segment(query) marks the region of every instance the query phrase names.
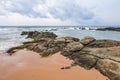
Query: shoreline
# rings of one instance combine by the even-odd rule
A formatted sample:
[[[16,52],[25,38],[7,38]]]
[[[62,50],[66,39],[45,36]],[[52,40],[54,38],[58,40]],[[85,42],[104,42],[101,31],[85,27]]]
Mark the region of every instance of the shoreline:
[[[57,53],[51,56],[45,58],[41,58],[37,53],[31,51],[25,50],[19,50],[11,56],[5,55],[0,55],[0,64],[1,62],[0,69],[0,80],[69,80],[80,80],[78,79],[85,80],[107,80],[107,78],[105,77],[96,70],[95,69],[87,70],[84,69],[78,66],[73,67],[70,69],[65,69],[63,70],[59,68],[70,65],[72,62],[72,61],[67,59],[59,53]]]

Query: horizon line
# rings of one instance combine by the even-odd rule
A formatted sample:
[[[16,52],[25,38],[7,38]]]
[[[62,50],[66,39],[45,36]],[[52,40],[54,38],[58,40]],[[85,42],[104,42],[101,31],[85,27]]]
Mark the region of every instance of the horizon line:
[[[120,25],[0,25],[0,27],[32,27],[30,26],[40,27],[44,26],[47,27],[52,26],[50,27],[54,26],[52,27],[57,26],[63,26],[68,27],[68,26],[72,27],[73,26],[78,27],[76,26],[80,27],[78,26],[83,27],[81,26],[88,27],[120,27]]]

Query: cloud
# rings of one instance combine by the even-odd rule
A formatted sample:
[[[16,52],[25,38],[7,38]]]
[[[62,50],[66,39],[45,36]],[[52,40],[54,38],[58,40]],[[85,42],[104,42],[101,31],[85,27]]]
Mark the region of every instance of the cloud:
[[[66,0],[59,0],[59,4],[57,0],[50,0],[52,1],[48,0],[2,0],[2,3],[0,3],[1,7],[3,7],[3,9],[1,10],[5,10],[9,12],[22,14],[23,15],[31,17],[47,18],[54,17],[52,18],[56,18],[61,20],[65,20],[69,19],[74,20],[76,21],[80,19],[87,20],[92,19],[94,16],[94,14],[85,8],[83,8],[79,5],[75,3],[77,2]],[[3,12],[5,11],[1,11]]]
[[[77,2],[73,1],[66,0],[64,1],[65,0],[60,0],[59,4],[54,5],[51,7],[50,7],[49,11],[52,16],[53,14],[53,17],[61,19],[61,20],[72,19],[76,21],[80,19],[78,18],[85,20],[93,19],[94,17],[94,13],[91,12],[85,8],[83,8],[79,5],[75,3]]]
[[[120,18],[120,9],[119,11],[120,6],[119,5],[120,1],[118,0],[96,0],[92,1],[88,0],[52,0],[1,0],[0,7],[0,24],[2,24],[1,21],[2,23],[1,19],[5,18],[9,18],[10,22],[13,20],[13,18],[12,20],[13,15],[17,17],[16,14],[20,16],[18,17],[22,17],[20,18],[16,18],[17,24],[21,24],[24,23],[28,24],[28,22],[26,21],[21,23],[21,19],[27,20],[34,20],[32,24],[36,24],[34,21],[39,22],[39,21],[42,22],[42,21],[47,24],[55,24],[59,23],[64,24],[80,24],[92,25],[113,24],[120,24],[119,22]],[[52,23],[51,21],[55,22],[57,23]],[[30,22],[32,23],[31,21]]]
[[[43,4],[44,2],[44,0],[2,0],[2,3],[1,4],[4,8],[4,10],[15,13],[17,13],[28,16],[33,17],[44,17],[44,15],[40,15],[40,12],[39,14],[33,10],[33,7],[37,4]]]
[[[22,14],[14,13],[10,13],[9,15],[1,16],[0,17],[0,26],[4,25],[7,26],[11,25],[15,26],[18,25],[22,26],[23,24],[23,26],[27,25],[30,26],[28,25],[32,26],[32,25],[34,26],[37,25],[35,26],[40,25],[45,25],[43,26],[52,25],[69,25],[67,24],[71,25],[75,24],[69,20],[64,21],[58,20],[60,19],[48,18],[37,18],[26,16],[20,15]]]

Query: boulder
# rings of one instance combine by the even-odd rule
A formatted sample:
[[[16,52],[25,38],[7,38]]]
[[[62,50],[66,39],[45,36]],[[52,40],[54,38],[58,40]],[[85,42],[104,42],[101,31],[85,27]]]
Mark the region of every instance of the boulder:
[[[65,48],[65,50],[70,51],[79,51],[84,47],[83,44],[82,44],[79,42],[72,42],[68,44],[67,44]]]
[[[78,42],[80,40],[78,38],[67,36],[68,37],[63,37],[66,41],[67,43],[74,42]]]
[[[84,45],[86,45],[96,40],[95,38],[87,36],[88,37],[85,37],[79,41]]]
[[[95,68],[99,71],[106,76],[111,80],[120,80],[120,63],[109,59],[102,59],[98,60],[98,62],[96,64]]]
[[[74,53],[81,50],[84,46],[79,42],[70,42],[72,43],[68,43],[65,48],[61,51],[61,54],[65,56],[69,56],[70,55],[71,57],[72,53]]]
[[[74,60],[76,64],[88,70],[89,70],[95,66],[97,62],[98,58],[91,55],[85,54],[81,55],[78,55],[80,56],[74,57],[73,61]],[[75,56],[74,54],[73,56]]]

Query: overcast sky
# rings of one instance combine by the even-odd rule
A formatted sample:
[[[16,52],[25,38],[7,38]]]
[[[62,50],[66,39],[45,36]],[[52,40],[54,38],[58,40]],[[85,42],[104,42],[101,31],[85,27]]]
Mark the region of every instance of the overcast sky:
[[[0,25],[120,25],[120,0],[0,0]]]

